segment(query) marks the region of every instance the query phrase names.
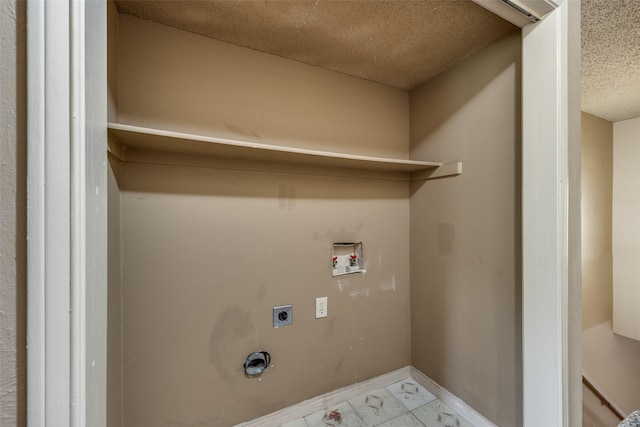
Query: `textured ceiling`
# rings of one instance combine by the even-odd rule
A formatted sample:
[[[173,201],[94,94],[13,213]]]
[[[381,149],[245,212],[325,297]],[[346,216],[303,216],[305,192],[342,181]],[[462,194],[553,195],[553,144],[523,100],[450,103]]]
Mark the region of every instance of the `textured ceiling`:
[[[259,1],[115,0],[119,11],[223,41],[404,89],[409,90],[518,28],[469,0],[383,1]]]
[[[413,88],[514,30],[514,26],[469,0],[381,1],[260,1],[116,0],[119,11],[213,38],[407,90]],[[640,0],[582,0],[582,110],[613,122],[640,116]]]
[[[589,113],[613,122],[640,117],[640,0],[582,0],[582,110]]]

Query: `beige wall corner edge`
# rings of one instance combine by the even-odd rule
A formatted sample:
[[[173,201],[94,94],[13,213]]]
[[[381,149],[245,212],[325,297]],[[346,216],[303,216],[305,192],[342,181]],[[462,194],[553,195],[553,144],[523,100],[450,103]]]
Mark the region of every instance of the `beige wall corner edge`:
[[[434,381],[416,368],[412,366],[410,369],[412,378],[439,399],[465,419],[470,422],[476,427],[496,427],[496,425],[452,393]]]

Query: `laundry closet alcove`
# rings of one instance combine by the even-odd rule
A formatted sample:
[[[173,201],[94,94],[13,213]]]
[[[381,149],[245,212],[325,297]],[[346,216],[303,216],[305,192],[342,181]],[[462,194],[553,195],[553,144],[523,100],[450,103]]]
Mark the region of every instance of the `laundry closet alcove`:
[[[516,30],[411,91],[404,90],[227,43],[118,12],[114,3],[108,2],[109,155],[108,426],[131,427],[193,425],[231,426],[298,402],[412,364],[501,426],[519,419],[521,346],[519,175],[520,171],[520,34]],[[334,243],[363,242],[363,273],[332,277],[331,257]],[[262,375],[248,379],[242,366],[248,353],[268,351],[271,365]],[[274,329],[272,307],[293,304],[293,324]],[[328,296],[328,317],[315,319],[315,298]]]

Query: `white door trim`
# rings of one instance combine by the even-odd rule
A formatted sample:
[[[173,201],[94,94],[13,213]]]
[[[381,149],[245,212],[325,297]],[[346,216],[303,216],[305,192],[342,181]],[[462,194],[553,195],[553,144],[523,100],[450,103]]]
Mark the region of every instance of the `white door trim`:
[[[27,222],[28,243],[27,274],[27,365],[27,422],[30,427],[61,426],[104,426],[106,421],[106,5],[103,1],[33,0],[27,3],[27,46],[28,172],[27,183],[28,199]]]
[[[28,104],[28,402],[28,423],[29,427],[51,426],[104,426],[106,422],[106,57],[106,5],[104,1],[33,0],[28,3]],[[575,85],[579,86],[579,38],[574,37],[576,24],[579,32],[579,0],[565,1],[539,23],[523,29],[523,361],[524,426],[581,426],[578,408],[580,360],[579,295],[579,97],[575,95]]]
[[[528,427],[581,426],[581,401],[580,378],[580,207],[580,58],[580,2],[571,0],[564,2],[540,22],[523,28],[523,177],[522,200],[523,224],[523,426]]]

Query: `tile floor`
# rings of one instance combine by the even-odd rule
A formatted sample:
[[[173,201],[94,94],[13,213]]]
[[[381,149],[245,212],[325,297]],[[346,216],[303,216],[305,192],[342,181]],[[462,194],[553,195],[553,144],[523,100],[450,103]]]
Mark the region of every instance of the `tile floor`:
[[[450,427],[473,427],[473,425],[452,410],[412,379],[407,379],[352,399],[285,424],[281,427]]]

